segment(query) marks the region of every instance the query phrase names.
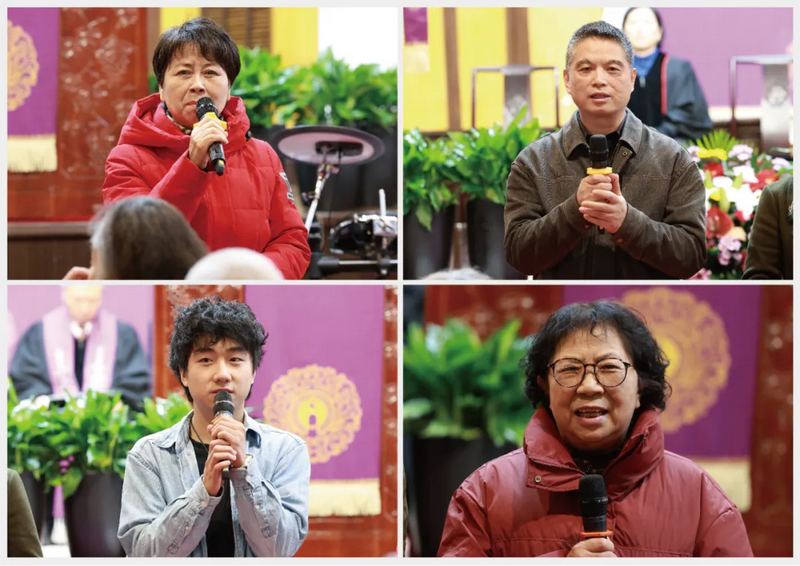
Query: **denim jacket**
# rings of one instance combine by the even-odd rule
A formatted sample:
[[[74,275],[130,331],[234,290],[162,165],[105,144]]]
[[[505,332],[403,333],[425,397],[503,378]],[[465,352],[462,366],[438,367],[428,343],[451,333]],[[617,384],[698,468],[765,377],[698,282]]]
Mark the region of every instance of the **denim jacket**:
[[[127,555],[136,557],[179,556],[207,557],[206,531],[215,508],[222,498],[210,496],[204,487],[188,432],[190,413],[175,426],[139,440],[128,454],[124,479],[118,537]],[[230,468],[231,501],[236,557],[251,556],[293,556],[303,542],[308,532],[308,505],[310,462],[305,442],[297,436],[257,422],[246,415],[245,422],[248,453],[253,455],[246,469]]]

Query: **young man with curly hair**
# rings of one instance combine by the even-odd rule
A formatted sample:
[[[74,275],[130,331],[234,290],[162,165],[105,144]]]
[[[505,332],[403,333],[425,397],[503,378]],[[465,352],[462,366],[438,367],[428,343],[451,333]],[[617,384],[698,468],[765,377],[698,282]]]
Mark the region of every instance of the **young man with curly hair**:
[[[178,313],[170,345],[170,366],[185,390],[193,409],[177,425],[139,440],[128,455],[118,535],[127,556],[292,556],[304,541],[308,528],[309,455],[303,440],[287,432],[256,422],[245,413],[244,404],[250,395],[266,339],[264,329],[246,304],[214,298],[199,299]],[[219,391],[229,391],[234,405],[233,417],[214,417],[214,398]],[[222,472],[229,467],[228,480]]]

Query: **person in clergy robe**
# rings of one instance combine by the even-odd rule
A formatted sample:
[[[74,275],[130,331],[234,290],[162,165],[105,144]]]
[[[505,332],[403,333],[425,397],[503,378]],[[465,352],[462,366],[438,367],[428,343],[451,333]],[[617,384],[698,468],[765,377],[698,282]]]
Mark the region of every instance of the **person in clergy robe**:
[[[623,19],[623,30],[632,43],[634,52],[634,63],[637,73],[637,81],[627,107],[645,124],[681,143],[701,138],[713,129],[713,123],[709,115],[707,103],[699,82],[689,62],[669,55],[660,49],[664,31],[660,15],[656,9],[647,7],[629,9]]]
[[[90,390],[121,393],[122,401],[135,410],[140,410],[145,397],[151,394],[151,374],[150,365],[132,326],[117,319],[115,315],[101,307],[103,287],[99,285],[70,285],[63,288],[62,305],[44,315],[42,320],[32,325],[20,339],[11,363],[10,375],[19,399],[34,397],[37,402],[48,402],[51,396],[75,395]]]

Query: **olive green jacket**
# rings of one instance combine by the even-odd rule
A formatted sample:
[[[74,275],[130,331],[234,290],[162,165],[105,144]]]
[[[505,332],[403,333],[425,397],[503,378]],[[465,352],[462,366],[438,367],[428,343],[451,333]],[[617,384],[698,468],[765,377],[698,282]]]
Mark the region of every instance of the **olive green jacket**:
[[[792,221],[793,189],[793,177],[789,176],[765,187],[761,195],[749,239],[743,279],[793,279],[793,225]]]
[[[561,130],[538,140],[522,150],[512,165],[507,185],[507,203],[505,207],[505,251],[508,262],[519,271],[545,279],[675,279],[692,277],[705,265],[707,254],[705,235],[706,223],[706,191],[698,168],[687,151],[671,139],[646,126],[629,111],[611,160],[613,171],[619,174],[621,193],[628,203],[627,216],[619,231],[612,235],[587,222],[579,211],[575,195],[590,163],[587,143],[576,112]]]
[[[8,557],[43,557],[42,550],[38,534],[24,485],[18,473],[8,468],[8,507],[7,511],[8,553]]]

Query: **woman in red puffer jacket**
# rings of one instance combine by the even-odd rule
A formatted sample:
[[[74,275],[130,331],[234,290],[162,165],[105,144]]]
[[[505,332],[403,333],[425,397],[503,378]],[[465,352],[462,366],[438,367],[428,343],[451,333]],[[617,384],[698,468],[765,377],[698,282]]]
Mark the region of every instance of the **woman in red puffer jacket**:
[[[526,430],[523,448],[487,463],[466,479],[451,499],[438,556],[561,556],[630,557],[753,556],[740,512],[706,472],[689,460],[664,450],[664,437],[657,411],[663,409],[670,389],[665,380],[666,359],[644,323],[629,309],[611,302],[567,305],[552,315],[540,333],[535,336],[527,358],[526,394],[538,408]],[[608,493],[607,530],[613,533],[609,538],[581,539],[582,523],[578,493],[579,479],[587,474],[602,474]]]
[[[311,258],[306,229],[294,202],[291,189],[277,154],[267,143],[249,137],[250,124],[242,100],[230,95],[231,86],[240,70],[239,50],[228,34],[210,19],[197,18],[164,32],[156,48],[153,63],[160,91],[135,103],[124,126],[118,144],[107,158],[103,197],[106,204],[133,196],[150,196],[164,199],[178,208],[211,251],[229,247],[242,247],[256,250],[271,259],[286,279],[302,279]],[[226,160],[225,174],[221,176],[208,169],[208,149],[215,141],[222,144]],[[198,121],[195,109],[197,101],[205,96],[211,98],[226,125],[208,114]]]

